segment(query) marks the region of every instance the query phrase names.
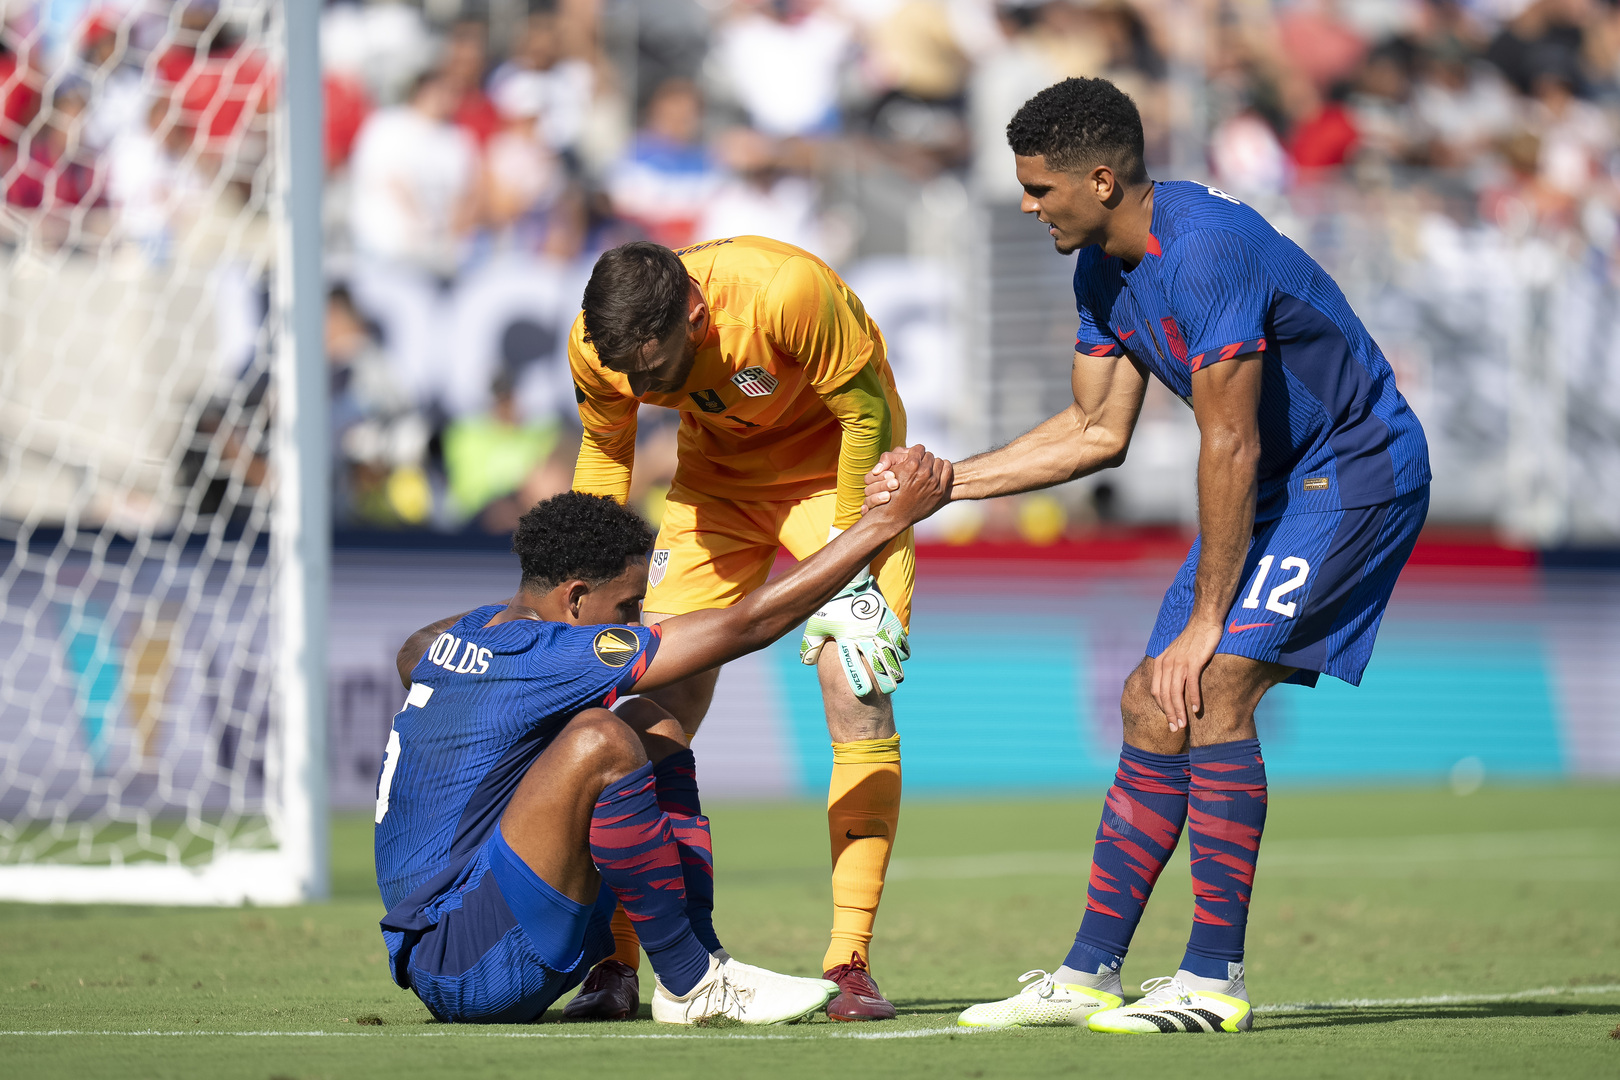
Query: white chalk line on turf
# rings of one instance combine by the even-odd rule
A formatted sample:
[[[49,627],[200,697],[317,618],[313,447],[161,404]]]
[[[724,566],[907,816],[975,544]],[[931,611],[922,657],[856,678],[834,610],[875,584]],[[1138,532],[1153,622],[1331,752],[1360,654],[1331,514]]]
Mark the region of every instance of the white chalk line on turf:
[[[991,1029],[949,1027],[889,1031],[775,1034],[731,1033],[653,1033],[493,1032],[468,1027],[437,1031],[400,1031],[380,1032],[339,1031],[95,1030],[0,1030],[0,1037],[234,1037],[257,1038],[431,1038],[681,1040],[803,1041],[819,1038],[870,1041],[981,1034]],[[1357,1008],[1482,1004],[1578,994],[1620,994],[1620,983],[1585,986],[1544,987],[1497,994],[1451,994],[1420,997],[1264,1004],[1254,1007],[1257,1014],[1280,1015]]]
[[[701,1033],[600,1033],[568,1032],[492,1032],[465,1027],[452,1030],[373,1032],[347,1031],[301,1031],[133,1030],[24,1030],[0,1031],[0,1037],[26,1036],[201,1037],[314,1038],[445,1038],[552,1039],[687,1040],[802,1041],[816,1039],[834,1039],[868,1041],[919,1038],[946,1035],[971,1035],[980,1033],[981,1029],[951,1027],[867,1032],[838,1032],[821,1035],[803,1034]]]

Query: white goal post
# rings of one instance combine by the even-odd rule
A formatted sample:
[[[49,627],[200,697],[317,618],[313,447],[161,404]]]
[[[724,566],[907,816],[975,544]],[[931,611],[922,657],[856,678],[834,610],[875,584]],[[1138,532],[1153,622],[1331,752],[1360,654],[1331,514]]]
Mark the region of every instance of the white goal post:
[[[0,30],[0,336],[0,900],[174,904],[291,904],[325,897],[328,889],[325,742],[330,440],[323,335],[325,295],[321,257],[322,113],[317,0],[222,0],[217,6],[142,0],[88,10],[94,18],[63,34],[42,0],[36,20]]]

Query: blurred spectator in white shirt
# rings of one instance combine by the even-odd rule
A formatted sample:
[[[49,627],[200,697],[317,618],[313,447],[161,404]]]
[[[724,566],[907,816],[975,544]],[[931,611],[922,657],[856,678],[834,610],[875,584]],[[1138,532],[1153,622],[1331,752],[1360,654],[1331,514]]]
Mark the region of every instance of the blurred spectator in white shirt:
[[[1605,174],[1607,162],[1616,145],[1615,133],[1609,117],[1596,105],[1576,97],[1574,92],[1575,74],[1559,65],[1538,75],[1533,86],[1534,98],[1529,107],[1529,125],[1540,137],[1538,168],[1542,179],[1554,189],[1574,197],[1584,196],[1594,182]]]
[[[460,241],[476,221],[476,151],[471,138],[448,121],[456,105],[455,88],[437,72],[419,78],[405,105],[379,110],[368,117],[359,134],[353,153],[350,222],[357,248],[362,254],[404,262],[448,276],[455,269]]]
[[[84,144],[98,152],[105,151],[121,133],[141,129],[148,96],[143,86],[139,67],[128,62],[127,43],[119,40],[119,13],[109,8],[95,10],[82,24],[78,37],[81,71],[92,88],[82,137]]]
[[[494,99],[504,127],[489,140],[485,162],[486,198],[490,226],[495,230],[498,247],[533,252],[545,252],[565,259],[577,254],[582,239],[579,200],[572,196],[566,171],[556,153],[541,139],[538,124],[545,105],[547,87],[543,75],[521,70],[500,82]]]
[[[524,72],[542,78],[545,89],[539,125],[541,136],[552,149],[565,154],[576,152],[585,132],[598,82],[596,67],[592,62],[594,27],[582,25],[586,15],[560,11],[531,14],[510,57],[496,68],[489,80],[490,94],[498,97],[505,81]]]
[[[172,255],[176,231],[182,226],[184,217],[203,201],[204,183],[187,157],[189,138],[185,130],[171,120],[168,100],[160,99],[148,104],[144,124],[118,133],[108,151],[108,197],[115,211],[115,235],[141,252],[146,262],[153,266],[164,265]]]
[[[715,193],[694,234],[701,239],[746,235],[761,235],[804,248],[830,261],[836,256],[824,250],[824,238],[817,210],[819,191],[813,180],[785,169],[781,150],[774,140],[752,129],[738,128],[723,133],[716,141],[717,153],[730,174]]]
[[[1482,152],[1513,129],[1518,119],[1518,103],[1502,77],[1489,65],[1472,61],[1467,47],[1452,38],[1437,43],[1426,56],[1413,96],[1413,111],[1430,136],[1429,163],[1438,166],[1467,166]]]
[[[714,160],[702,141],[703,102],[695,85],[685,79],[670,79],[656,87],[646,107],[644,123],[636,135],[628,154],[615,165],[606,181],[615,212],[643,230],[649,239],[672,248],[682,247],[700,238],[693,233],[722,181]]]
[[[439,399],[450,376],[444,338],[442,284],[455,274],[465,239],[478,220],[478,162],[472,138],[449,121],[457,102],[456,87],[436,72],[420,77],[406,104],[370,114],[359,133],[351,162],[350,224],[357,255],[352,286],[358,305],[384,328],[385,343],[399,379],[420,405]]]
[[[850,26],[815,0],[755,0],[718,31],[711,57],[720,81],[757,130],[779,137],[830,134],[839,130],[839,82],[842,69],[852,56],[853,36]]]

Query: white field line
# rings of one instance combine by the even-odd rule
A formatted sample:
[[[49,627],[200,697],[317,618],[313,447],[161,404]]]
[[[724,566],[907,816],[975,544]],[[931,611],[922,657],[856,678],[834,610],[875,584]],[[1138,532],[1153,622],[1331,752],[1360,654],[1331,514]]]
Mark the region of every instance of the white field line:
[[[973,1035],[985,1030],[953,1027],[863,1032],[835,1032],[824,1035],[800,1034],[700,1033],[627,1033],[489,1032],[468,1026],[442,1031],[361,1032],[357,1031],[254,1031],[180,1030],[176,1031],[146,1030],[22,1030],[0,1031],[0,1038],[17,1036],[66,1037],[109,1036],[116,1037],[238,1037],[261,1038],[444,1038],[557,1039],[803,1041],[814,1039],[875,1040],[909,1039],[946,1035]]]
[[[1534,878],[1544,880],[1620,880],[1620,842],[1614,834],[1588,829],[1454,834],[1383,839],[1363,838],[1315,841],[1274,841],[1261,844],[1258,871],[1270,875],[1312,877],[1316,876],[1405,877],[1420,876]],[[1090,854],[1089,850],[900,858],[892,861],[886,880],[953,880],[1018,876],[1086,877],[1089,872]]]
[[[441,1038],[679,1040],[803,1041],[818,1038],[874,1041],[985,1033],[986,1029],[951,1027],[861,1032],[838,1031],[826,1034],[658,1033],[491,1032],[469,1027],[438,1031],[404,1031],[382,1032],[337,1031],[97,1030],[0,1030],[0,1037],[234,1037],[259,1038]],[[1495,994],[1454,994],[1404,998],[1364,999],[1266,1004],[1254,1007],[1257,1014],[1280,1015],[1358,1008],[1380,1008],[1494,1003],[1580,994],[1620,994],[1620,983],[1586,986],[1545,987]]]

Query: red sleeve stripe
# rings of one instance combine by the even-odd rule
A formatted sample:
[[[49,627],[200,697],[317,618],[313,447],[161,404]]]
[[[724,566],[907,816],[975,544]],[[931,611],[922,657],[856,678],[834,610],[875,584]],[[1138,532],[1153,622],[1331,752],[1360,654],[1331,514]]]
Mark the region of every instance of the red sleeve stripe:
[[[1105,357],[1121,355],[1123,351],[1117,343],[1107,343],[1087,344],[1083,342],[1077,341],[1075,351],[1094,357]]]
[[[1237,356],[1253,353],[1264,353],[1268,342],[1263,338],[1230,343],[1217,350],[1210,350],[1188,358],[1188,366],[1192,372],[1196,372],[1207,363],[1211,364],[1231,359]]]

